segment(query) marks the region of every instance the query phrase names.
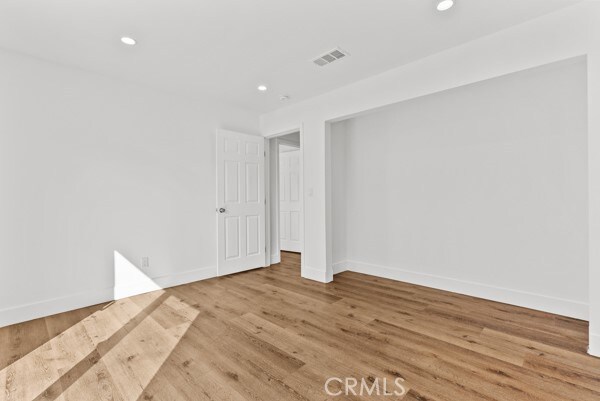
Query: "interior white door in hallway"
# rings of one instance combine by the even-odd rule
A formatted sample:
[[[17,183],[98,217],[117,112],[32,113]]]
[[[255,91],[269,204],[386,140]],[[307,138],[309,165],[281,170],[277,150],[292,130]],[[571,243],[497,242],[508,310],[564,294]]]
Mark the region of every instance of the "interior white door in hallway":
[[[280,226],[280,249],[284,251],[302,252],[303,245],[302,241],[303,237],[302,196],[301,161],[300,159],[301,153],[299,149],[289,148],[286,146],[280,146],[279,161],[279,186],[280,216],[279,220]]]
[[[265,220],[264,141],[262,137],[222,130],[217,130],[217,199],[218,249],[218,272],[219,276],[265,266]]]

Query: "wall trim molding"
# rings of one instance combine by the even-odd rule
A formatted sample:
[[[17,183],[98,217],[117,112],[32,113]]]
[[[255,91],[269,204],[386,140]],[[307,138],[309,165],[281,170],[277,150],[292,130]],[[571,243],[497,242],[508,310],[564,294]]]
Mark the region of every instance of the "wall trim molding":
[[[333,274],[325,269],[318,269],[306,266],[302,266],[301,271],[301,277],[304,278],[324,283],[328,283],[333,281]]]
[[[0,327],[11,325],[49,316],[56,314],[103,303],[115,300],[115,293],[120,294],[119,299],[149,292],[147,288],[134,286],[132,287],[112,287],[101,289],[92,289],[87,291],[11,307],[0,310]],[[207,279],[217,277],[217,266],[213,267],[208,267],[181,272],[169,275],[165,275],[151,278],[153,282],[162,289],[190,283]]]
[[[340,261],[342,262],[337,262],[333,264],[333,274],[335,275],[341,273],[350,269],[348,261]]]
[[[492,286],[485,284],[418,272],[399,268],[376,265],[354,261],[342,261],[334,264],[334,272],[350,271],[385,278],[457,293],[494,301],[542,311],[584,320],[589,320],[589,305],[585,303],[507,288]],[[600,339],[598,339],[594,351],[600,353]]]
[[[211,266],[209,267],[205,267],[167,275],[152,277],[153,281],[163,288],[168,288],[176,286],[204,280],[216,277],[218,276],[218,271],[217,266]]]
[[[0,310],[0,327],[28,321],[72,310],[107,302],[113,300],[113,288],[106,288],[97,290],[90,290],[78,293],[25,304],[7,308]]]
[[[593,356],[598,357],[600,357],[600,334],[590,334],[589,343],[588,353]]]
[[[174,274],[150,277],[152,281],[151,285],[121,286],[115,285],[113,299],[121,299],[154,291],[203,280],[215,277],[218,275],[217,266],[213,267],[208,267],[181,272],[176,273]]]
[[[281,256],[280,252],[279,252],[271,254],[270,264],[277,264],[281,262]]]
[[[381,277],[482,298],[585,320],[588,319],[588,305],[584,303],[516,290],[428,274],[396,268],[382,266],[353,261],[344,261],[333,264],[333,275],[348,271]],[[115,288],[104,288],[106,289],[92,290],[8,308],[0,310],[0,327],[6,326],[56,314],[114,300]],[[151,278],[162,289],[217,277],[217,267],[207,267],[179,273]],[[334,279],[325,270],[304,266],[301,277],[324,283],[330,282]],[[591,355],[600,356],[600,335],[591,335],[589,351]],[[131,287],[121,287],[120,291],[126,291],[130,297],[148,292],[141,288]]]

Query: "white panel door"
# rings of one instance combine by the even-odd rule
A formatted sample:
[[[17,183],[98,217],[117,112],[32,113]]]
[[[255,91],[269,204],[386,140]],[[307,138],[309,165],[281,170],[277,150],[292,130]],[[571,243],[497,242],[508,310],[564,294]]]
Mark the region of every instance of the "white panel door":
[[[217,198],[218,242],[218,275],[224,275],[265,266],[265,195],[264,172],[264,141],[262,137],[243,134],[230,131],[217,130]]]
[[[280,199],[280,249],[284,251],[301,252],[303,247],[302,240],[303,240],[302,227],[303,220],[302,215],[302,199],[300,155],[300,150],[295,150],[291,151],[285,151],[280,153],[279,168],[279,175],[280,181],[279,185]]]

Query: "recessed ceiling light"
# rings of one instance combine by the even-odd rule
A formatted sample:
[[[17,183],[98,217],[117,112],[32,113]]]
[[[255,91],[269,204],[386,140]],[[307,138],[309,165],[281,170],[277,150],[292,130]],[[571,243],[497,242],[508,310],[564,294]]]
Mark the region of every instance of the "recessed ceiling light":
[[[122,43],[127,45],[132,46],[136,44],[136,40],[130,37],[122,37],[121,40]]]
[[[442,0],[438,2],[437,9],[439,11],[445,11],[451,8],[454,4],[454,0]]]
[[[258,90],[262,92],[267,91],[267,86],[263,85],[259,85],[257,88]]]
[[[279,99],[280,101],[284,102],[289,100],[290,98],[290,96],[288,95],[281,95]]]

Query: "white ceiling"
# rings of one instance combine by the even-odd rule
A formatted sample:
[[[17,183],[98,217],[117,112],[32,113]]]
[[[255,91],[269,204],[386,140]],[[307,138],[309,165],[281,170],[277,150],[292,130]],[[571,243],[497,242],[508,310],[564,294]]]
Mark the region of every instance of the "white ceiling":
[[[456,0],[456,7],[442,14],[435,9],[436,0],[0,0],[0,47],[9,49],[196,98],[216,97],[254,111],[264,112],[317,95],[476,38],[500,30],[578,2],[574,0]],[[314,66],[310,60],[337,46],[347,51],[352,55],[323,68]],[[120,43],[120,36],[131,36],[138,40],[138,46],[128,47]],[[260,94],[255,87],[264,82],[270,89]],[[292,99],[284,103],[278,100],[281,94],[289,94]]]

